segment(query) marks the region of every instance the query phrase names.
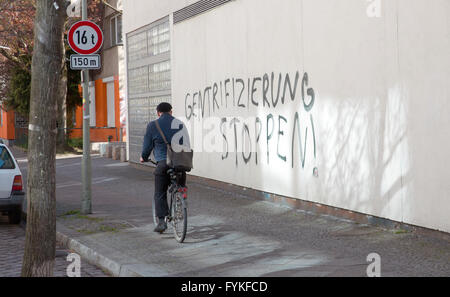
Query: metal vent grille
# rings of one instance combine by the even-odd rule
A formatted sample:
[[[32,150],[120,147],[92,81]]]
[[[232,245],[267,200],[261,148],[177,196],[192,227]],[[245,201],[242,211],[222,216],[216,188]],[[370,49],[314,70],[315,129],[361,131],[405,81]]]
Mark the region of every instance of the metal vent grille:
[[[178,23],[195,16],[205,12],[228,2],[233,1],[234,0],[203,0],[196,2],[182,9],[175,12],[174,13],[174,24]]]

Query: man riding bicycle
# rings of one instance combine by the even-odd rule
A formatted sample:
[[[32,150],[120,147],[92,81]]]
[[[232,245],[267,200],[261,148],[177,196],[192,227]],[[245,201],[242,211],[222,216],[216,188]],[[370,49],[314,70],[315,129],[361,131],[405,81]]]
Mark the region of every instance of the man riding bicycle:
[[[154,230],[156,232],[162,233],[168,228],[164,218],[169,214],[169,209],[167,201],[167,191],[170,184],[170,177],[167,172],[170,168],[167,164],[167,146],[161,134],[158,129],[156,122],[158,123],[161,131],[164,135],[168,143],[172,143],[172,139],[174,135],[183,130],[184,124],[172,116],[172,106],[168,103],[164,102],[157,105],[157,111],[158,119],[149,123],[145,134],[142,153],[140,160],[140,163],[147,162],[152,151],[154,152],[154,157],[157,164],[156,168],[154,172],[155,178],[155,189],[154,200],[156,211],[156,215],[158,218],[158,223]],[[183,186],[185,186],[186,178],[186,174],[184,171],[179,182]],[[189,137],[185,132],[180,140],[180,142],[184,141],[189,142]],[[173,123],[174,119],[178,122]]]

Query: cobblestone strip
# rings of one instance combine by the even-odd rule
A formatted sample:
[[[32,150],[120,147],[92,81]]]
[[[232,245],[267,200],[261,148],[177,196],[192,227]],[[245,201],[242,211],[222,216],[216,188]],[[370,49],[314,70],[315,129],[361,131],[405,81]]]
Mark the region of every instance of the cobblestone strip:
[[[21,274],[21,270],[24,251],[25,239],[25,231],[20,226],[14,225],[7,225],[6,223],[0,222],[0,277],[19,277]],[[54,277],[67,277],[67,266],[72,263],[67,260],[67,256],[71,251],[57,246],[57,251],[55,257]],[[102,277],[109,276],[100,269],[86,262],[81,259],[81,277]]]

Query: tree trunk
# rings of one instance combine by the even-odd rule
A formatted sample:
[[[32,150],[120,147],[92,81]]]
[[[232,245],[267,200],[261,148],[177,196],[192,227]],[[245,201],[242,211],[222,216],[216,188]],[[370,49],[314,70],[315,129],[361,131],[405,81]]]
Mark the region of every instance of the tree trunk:
[[[65,9],[68,4],[63,0],[36,0],[36,6],[34,48],[32,63],[32,74],[29,125],[27,194],[28,205],[27,210],[27,223],[25,249],[22,270],[22,276],[53,276],[56,238],[55,163],[56,139],[56,118],[58,98],[60,94],[60,81],[64,52],[61,46],[66,15]]]
[[[61,76],[59,89],[61,94],[58,97],[58,101],[57,124],[58,130],[56,144],[56,149],[58,153],[64,153],[65,149],[66,129],[65,131],[66,125],[66,109],[67,85],[67,67],[65,61],[65,55],[63,55],[62,75]],[[64,51],[65,53],[64,40],[63,38],[61,42]]]

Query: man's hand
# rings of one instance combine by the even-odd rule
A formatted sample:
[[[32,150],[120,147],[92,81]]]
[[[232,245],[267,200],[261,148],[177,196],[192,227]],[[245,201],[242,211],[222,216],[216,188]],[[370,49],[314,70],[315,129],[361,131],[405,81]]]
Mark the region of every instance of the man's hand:
[[[144,163],[145,162],[141,156],[140,159],[140,163]]]

